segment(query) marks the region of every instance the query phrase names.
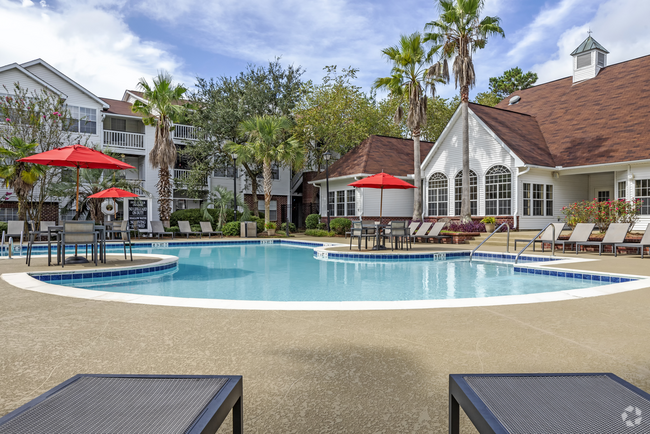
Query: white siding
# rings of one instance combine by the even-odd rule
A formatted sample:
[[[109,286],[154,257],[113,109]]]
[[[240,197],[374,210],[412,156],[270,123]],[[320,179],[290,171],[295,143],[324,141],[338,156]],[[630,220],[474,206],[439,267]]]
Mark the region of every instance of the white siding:
[[[599,67],[597,63],[598,57],[597,55],[598,51],[593,49],[590,53],[582,53],[573,57],[573,67],[574,71],[573,78],[573,83],[593,78],[597,76],[599,71],[604,68]],[[584,54],[589,54],[591,57],[591,63],[589,66],[578,69],[577,66],[577,57]],[[605,67],[607,64],[607,54],[605,54]]]
[[[33,79],[17,69],[10,69],[6,71],[0,72],[0,93],[7,93],[13,96],[14,92],[14,84],[18,82],[24,88],[31,90],[40,90],[44,88],[43,86]],[[4,87],[8,88],[5,91]]]
[[[517,189],[515,181],[516,175],[514,158],[477,120],[474,115],[470,113],[469,124],[470,169],[474,171],[478,178],[478,215],[485,215],[485,190],[484,185],[486,172],[493,166],[502,165],[510,169],[512,176],[512,200],[511,207],[513,214],[517,209],[516,197]],[[458,116],[449,133],[437,147],[433,156],[423,171],[424,187],[423,202],[424,214],[427,215],[428,181],[435,172],[440,172],[447,176],[449,183],[449,203],[448,207],[450,216],[454,215],[454,179],[457,173],[462,170],[462,118]]]
[[[71,84],[67,81],[44,66],[39,64],[36,64],[25,68],[30,72],[68,96],[66,102],[71,105],[87,107],[96,107],[101,110],[101,104]]]
[[[589,174],[589,197],[586,199],[592,199],[597,198],[598,191],[602,191],[606,190],[610,192],[610,199],[614,199],[616,195],[616,177],[614,172],[606,172],[602,173]]]

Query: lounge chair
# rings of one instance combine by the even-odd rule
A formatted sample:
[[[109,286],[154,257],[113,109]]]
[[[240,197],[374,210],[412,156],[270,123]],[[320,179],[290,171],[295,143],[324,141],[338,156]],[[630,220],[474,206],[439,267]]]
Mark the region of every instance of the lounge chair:
[[[141,230],[139,230],[140,235],[149,234],[152,236],[156,235],[158,239],[159,237],[167,235],[171,235],[172,239],[174,239],[174,233],[172,232],[166,232],[164,227],[162,221],[150,221],[151,225],[151,229],[152,228],[150,232],[145,232]]]
[[[617,247],[623,247],[630,248],[628,247],[636,248],[640,249],[641,259],[643,259],[644,255],[644,250],[647,246],[650,251],[650,224],[648,224],[646,228],[643,236],[640,243],[618,243],[614,244],[614,250],[615,258],[617,255]]]
[[[418,221],[414,221],[416,222],[412,222],[408,227],[408,231],[409,237],[410,239],[411,234],[412,234],[416,231],[417,227],[422,223]]]
[[[428,234],[419,236],[421,239],[425,240],[434,239],[440,241],[445,238],[451,238],[451,235],[440,235],[441,230],[445,227],[446,223],[444,222],[436,222],[431,229]]]
[[[365,248],[368,248],[368,238],[375,239],[374,225],[372,231],[367,230],[370,228],[364,226],[362,221],[357,222],[352,222],[352,225],[350,233],[350,251],[352,246],[352,242],[354,238],[358,238],[358,249],[361,250],[361,240],[365,238]]]
[[[589,237],[594,229],[595,225],[594,223],[578,223],[574,229],[569,239],[567,240],[557,240],[555,245],[562,245],[562,252],[564,253],[567,245],[575,245],[579,242],[584,242],[588,241]]]
[[[534,240],[533,247],[533,251],[535,251],[535,247],[537,243],[541,243],[542,247],[542,252],[544,252],[544,247],[546,243],[551,244],[553,240],[553,228],[555,228],[554,232],[556,245],[562,231],[565,227],[565,223],[553,223],[553,226],[554,227],[549,226],[542,234],[539,238]],[[521,239],[515,239],[515,250],[517,250],[517,242],[529,243],[533,240],[527,239],[529,240]]]
[[[432,223],[428,222],[423,222],[422,224],[416,231],[412,232],[410,236],[412,241],[417,241],[417,238],[423,236],[428,232],[432,225]]]
[[[210,222],[200,222],[201,230],[201,235],[208,234],[209,238],[211,237],[211,234],[217,234],[223,237],[223,232],[221,231],[214,231],[213,232],[212,227]]]
[[[202,232],[196,232],[192,231],[189,221],[178,221],[179,228],[181,236],[182,235],[186,235],[187,238],[189,238],[189,235],[197,235],[202,236]]]
[[[595,241],[591,241],[578,242],[576,245],[576,254],[578,254],[579,248],[580,246],[595,245],[599,246],[599,255],[602,255],[603,247],[607,245],[612,245],[624,243],[625,238],[628,232],[630,227],[630,223],[612,223],[609,227],[602,241],[599,242]]]

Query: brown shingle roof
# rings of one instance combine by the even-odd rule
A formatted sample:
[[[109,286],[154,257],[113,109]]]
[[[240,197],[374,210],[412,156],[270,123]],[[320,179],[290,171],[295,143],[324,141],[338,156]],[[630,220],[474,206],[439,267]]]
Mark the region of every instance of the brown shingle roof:
[[[573,84],[572,76],[513,93],[522,97],[519,103],[509,106],[509,97],[500,102],[496,107],[510,111],[534,116],[556,165],[566,167],[650,159],[650,123],[647,119],[650,114],[650,55],[606,67],[594,78]],[[524,156],[520,155],[526,163]]]
[[[555,167],[554,159],[547,146],[538,124],[535,118],[531,116],[501,109],[470,103],[469,107],[506,145],[511,150],[526,163],[529,164]]]
[[[414,172],[413,141],[409,139],[372,135],[332,164],[329,168],[329,179],[362,173],[371,174],[383,172],[396,176],[405,176]],[[434,144],[432,142],[420,141],[420,162],[424,159]],[[325,179],[325,171],[321,173],[313,179],[316,181]]]
[[[142,117],[141,114],[133,113],[131,109],[132,104],[121,100],[117,100],[105,98],[100,98],[110,106],[108,110],[105,110],[105,113],[120,115],[133,116]]]

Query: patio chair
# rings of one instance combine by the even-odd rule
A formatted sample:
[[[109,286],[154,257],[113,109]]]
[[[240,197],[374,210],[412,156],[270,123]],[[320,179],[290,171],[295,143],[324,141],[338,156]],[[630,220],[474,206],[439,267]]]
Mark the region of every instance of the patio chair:
[[[128,242],[130,257],[131,261],[133,261],[132,254],[132,246],[128,219],[121,222],[118,228],[114,225],[112,230],[106,230],[106,234],[117,235],[115,234],[120,234],[121,240],[112,239],[112,241],[122,241],[124,250],[124,256],[127,260],[126,250],[126,246]]]
[[[440,241],[445,238],[451,238],[451,235],[440,235],[441,230],[443,229],[446,224],[445,222],[436,222],[431,229],[427,235],[418,236],[427,242],[430,239],[432,239]]]
[[[360,222],[352,222],[352,225],[350,233],[350,251],[352,247],[352,242],[354,238],[358,238],[358,250],[361,250],[361,240],[365,238],[365,248],[368,249],[368,238],[372,238],[374,241],[375,237],[374,226],[370,232],[366,226],[365,228],[363,222],[359,221]]]
[[[389,238],[391,243],[391,250],[394,250],[394,243],[398,245],[398,249],[401,241],[402,249],[404,245],[404,241],[406,241],[406,250],[408,250],[409,242],[409,232],[405,221],[391,221],[389,226],[384,234],[383,233],[383,238]]]
[[[156,235],[158,239],[159,237],[167,235],[171,235],[172,239],[174,239],[174,232],[166,232],[164,227],[162,221],[150,221],[151,225],[151,229],[152,228],[150,232],[146,232],[140,231],[141,234],[151,234],[152,236]]]
[[[19,238],[21,247],[24,238],[25,232],[25,221],[7,221],[8,226],[7,230],[2,232],[2,236],[0,246],[4,246],[5,243],[8,243],[10,237],[15,238],[13,239]]]
[[[213,234],[219,234],[222,239],[223,237],[223,232],[221,231],[214,231],[213,232],[212,227],[210,222],[200,222],[201,230],[201,234],[208,234],[209,239],[210,238],[212,233]]]
[[[57,252],[61,252],[61,257],[62,267],[65,267],[65,245],[86,245],[86,253],[88,244],[92,244],[92,258],[96,266],[98,265],[99,248],[98,243],[98,234],[95,228],[95,221],[67,221],[63,223],[64,229],[61,234],[61,238],[58,243]]]
[[[647,246],[650,251],[650,224],[648,224],[646,228],[643,236],[639,243],[618,243],[614,244],[614,250],[615,258],[617,255],[617,248],[620,247],[632,248],[636,248],[640,249],[641,259],[643,259],[644,255],[644,250]]]
[[[31,257],[33,246],[34,244],[38,244],[37,238],[42,239],[43,235],[48,236],[48,239],[42,244],[46,244],[50,242],[49,237],[49,233],[48,228],[55,225],[55,221],[41,221],[39,226],[40,226],[38,231],[34,229],[28,233],[28,243],[26,257],[26,263],[29,267],[31,264]]]
[[[424,222],[416,231],[412,232],[410,236],[412,241],[416,242],[418,237],[420,237],[424,235],[428,232],[432,225],[432,223],[428,222]]]
[[[575,245],[579,242],[584,242],[588,241],[589,237],[594,229],[595,225],[594,223],[578,223],[574,229],[569,239],[567,240],[557,240],[555,245],[562,245],[562,252],[565,253],[565,249],[567,245]]]
[[[196,232],[192,231],[189,221],[178,221],[179,230],[181,235],[185,235],[189,240],[189,235],[198,235],[202,238],[202,233],[200,232]]]
[[[580,246],[593,245],[597,245],[599,248],[599,255],[602,255],[603,247],[607,245],[615,246],[613,245],[618,244],[624,243],[627,234],[630,228],[630,223],[612,223],[609,227],[602,241],[591,241],[578,242],[576,245],[576,256],[578,253]]]
[[[537,243],[541,243],[542,247],[542,252],[544,252],[544,247],[546,243],[551,244],[553,240],[553,227],[549,226],[542,234],[539,238],[534,240],[533,245],[533,251],[535,251],[535,247]],[[565,226],[565,223],[553,223],[554,228],[555,242],[557,243],[560,235]],[[517,242],[529,243],[533,240],[519,239],[515,239],[515,250],[517,250]]]

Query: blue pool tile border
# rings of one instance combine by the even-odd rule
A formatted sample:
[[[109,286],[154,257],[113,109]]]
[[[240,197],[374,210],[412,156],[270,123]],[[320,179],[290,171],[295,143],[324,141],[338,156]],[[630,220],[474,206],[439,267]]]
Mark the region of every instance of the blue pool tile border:
[[[140,274],[141,275],[155,273],[172,269],[177,267],[177,261],[167,263],[167,264],[136,268],[117,270],[101,270],[90,272],[77,272],[59,273],[45,274],[27,273],[33,278],[43,282],[61,282],[71,280],[76,281],[98,279],[109,277],[116,277]]]
[[[514,268],[515,273],[528,274],[545,275],[562,278],[587,280],[610,283],[621,283],[635,281],[639,280],[639,278],[624,276],[616,276],[601,274],[595,274],[582,272],[578,273],[566,271],[531,268],[516,266]]]

